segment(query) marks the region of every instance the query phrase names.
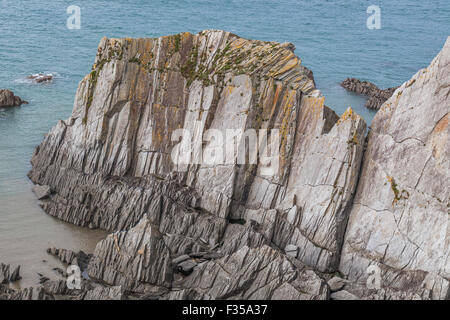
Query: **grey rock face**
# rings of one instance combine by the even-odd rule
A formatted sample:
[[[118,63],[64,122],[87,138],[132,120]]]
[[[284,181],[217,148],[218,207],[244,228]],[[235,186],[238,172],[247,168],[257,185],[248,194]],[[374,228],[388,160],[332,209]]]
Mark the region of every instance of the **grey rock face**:
[[[369,265],[376,264],[381,270],[381,287],[405,291],[413,291],[423,298],[444,299],[449,295],[450,263],[450,213],[449,209],[450,193],[449,113],[450,109],[449,91],[450,83],[450,39],[448,39],[443,49],[431,63],[429,67],[419,71],[412,79],[402,85],[378,112],[373,121],[359,185],[350,216],[341,259],[340,269],[350,280],[364,283],[368,277],[367,270]]]
[[[51,195],[51,190],[49,186],[34,185],[33,189],[32,189],[36,196],[38,200],[41,200],[47,198]]]
[[[285,249],[286,254],[292,257],[297,258],[299,249],[297,246],[293,245],[287,245]]]
[[[96,297],[110,297],[109,287],[145,299],[328,299],[329,289],[323,274],[339,270],[358,286],[365,283],[367,266],[376,262],[383,271],[384,290],[372,291],[359,287],[350,293],[363,298],[383,298],[410,297],[407,288],[429,286],[434,298],[445,298],[448,261],[448,212],[442,215],[448,196],[448,155],[448,109],[445,53],[436,58],[427,74],[401,87],[383,107],[374,121],[360,182],[359,178],[364,149],[366,125],[362,119],[349,108],[340,118],[324,104],[324,98],[315,87],[312,76],[292,51],[292,45],[243,39],[224,31],[209,30],[195,35],[187,33],[155,39],[102,39],[92,73],[81,80],[70,119],[57,123],[34,153],[29,177],[36,183],[49,186],[53,193],[42,205],[46,212],[65,221],[92,228],[102,228],[114,232],[98,244],[87,268],[90,278],[105,285],[91,294]],[[279,168],[273,175],[268,175],[264,164],[238,164],[236,160],[225,164],[175,164],[170,154],[178,141],[170,141],[173,132],[181,127],[202,138],[208,128],[224,132],[228,129],[278,129],[280,133]],[[246,138],[238,135],[237,140],[241,144]],[[358,184],[358,197],[354,198]]]
[[[13,270],[9,264],[6,264],[0,263],[0,284],[8,284],[9,282],[13,282],[21,279],[20,274],[20,265],[14,269]]]
[[[195,35],[187,33],[155,39],[102,39],[92,73],[80,83],[71,118],[60,122],[46,137],[33,156],[30,177],[34,182],[49,186],[56,193],[42,205],[45,211],[63,220],[80,225],[116,231],[132,229],[147,213],[149,220],[168,240],[172,254],[211,248],[220,242],[231,220],[258,221],[266,231],[264,236],[280,248],[292,243],[300,248],[298,260],[323,271],[336,270],[350,203],[356,183],[363,150],[365,123],[349,109],[341,119],[324,104],[324,99],[314,85],[311,75],[294,54],[291,46],[243,39],[224,31],[205,31]],[[204,124],[203,133],[207,129],[276,129],[280,131],[280,168],[274,176],[267,178],[262,165],[239,165],[235,163],[217,166],[194,164],[183,167],[174,165],[169,155],[175,143],[168,140],[175,129],[182,128],[195,132],[195,119]]]
[[[327,296],[327,287],[324,281],[315,274],[312,270],[308,270],[300,265],[296,265],[282,254],[265,245],[264,246],[252,249],[245,246],[234,253],[221,259],[207,262],[196,267],[191,275],[179,281],[174,281],[174,290],[171,294],[171,298],[182,298],[177,290],[182,290],[191,296],[212,299],[290,299],[313,300],[324,300]]]
[[[128,231],[117,232],[110,235],[99,243],[95,249],[94,256],[89,265],[88,270],[90,278],[101,280],[106,283],[112,285],[120,285],[123,289],[140,291],[139,286],[142,283],[158,286],[170,287],[171,277],[170,251],[158,229],[147,219],[143,218],[137,225]]]
[[[0,108],[5,107],[14,107],[19,106],[23,104],[28,104],[28,102],[24,101],[19,97],[14,95],[15,94],[11,91],[6,89],[0,89]]]

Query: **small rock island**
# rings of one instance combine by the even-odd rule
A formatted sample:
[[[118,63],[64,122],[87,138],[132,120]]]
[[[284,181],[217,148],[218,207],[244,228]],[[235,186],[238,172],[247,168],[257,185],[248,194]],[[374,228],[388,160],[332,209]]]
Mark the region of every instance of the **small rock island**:
[[[23,100],[19,97],[14,95],[15,94],[11,91],[6,89],[0,89],[0,108],[12,107],[16,107],[21,105],[24,104],[28,104],[28,102]]]
[[[341,84],[341,86],[349,91],[368,96],[369,97],[365,105],[368,109],[378,110],[383,104],[387,100],[392,96],[394,92],[398,87],[394,87],[385,89],[380,89],[374,84],[368,81],[362,81],[358,79],[352,78],[346,78]]]

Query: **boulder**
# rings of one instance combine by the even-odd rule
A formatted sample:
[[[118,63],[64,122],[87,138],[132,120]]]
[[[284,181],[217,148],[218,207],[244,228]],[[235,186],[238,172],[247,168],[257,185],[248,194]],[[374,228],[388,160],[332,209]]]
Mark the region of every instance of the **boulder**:
[[[292,257],[296,258],[298,255],[299,248],[297,246],[290,244],[286,246],[285,249],[286,254]]]
[[[332,292],[338,291],[342,289],[348,281],[339,277],[336,277],[336,276],[332,278],[327,282]]]
[[[120,286],[110,287],[99,286],[89,291],[88,290],[83,299],[84,300],[122,300],[123,296],[123,291],[121,287]]]

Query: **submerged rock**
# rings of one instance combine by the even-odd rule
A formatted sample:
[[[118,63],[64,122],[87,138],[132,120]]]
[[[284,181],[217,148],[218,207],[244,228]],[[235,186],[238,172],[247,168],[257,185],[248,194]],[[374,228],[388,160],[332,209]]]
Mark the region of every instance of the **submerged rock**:
[[[336,276],[332,278],[327,282],[332,292],[338,291],[342,289],[348,281],[338,277]]]
[[[53,75],[51,74],[44,74],[38,73],[40,74],[34,74],[27,76],[27,79],[29,79],[37,83],[50,82],[53,80]]]
[[[366,103],[365,106],[370,109],[374,109],[378,110],[385,101],[390,98],[398,87],[394,87],[385,89],[380,89],[374,84],[368,81],[363,81],[353,78],[346,78],[341,84],[341,86],[350,91],[368,96],[369,98]]]
[[[0,108],[7,107],[14,107],[19,106],[23,104],[28,104],[28,102],[23,100],[19,97],[14,95],[15,94],[11,91],[6,89],[0,89]]]

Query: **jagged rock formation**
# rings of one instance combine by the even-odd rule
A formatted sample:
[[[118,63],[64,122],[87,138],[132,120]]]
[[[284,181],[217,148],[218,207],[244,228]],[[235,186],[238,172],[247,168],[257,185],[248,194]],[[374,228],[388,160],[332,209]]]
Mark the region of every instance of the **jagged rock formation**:
[[[33,192],[36,196],[38,200],[41,200],[46,198],[50,196],[51,192],[51,190],[49,186],[47,186],[35,185],[32,190]]]
[[[307,270],[303,265],[267,246],[267,244],[256,248],[243,247],[232,254],[221,258],[202,263],[195,268],[192,274],[185,278],[174,281],[172,291],[167,298],[212,299],[284,299],[307,300],[325,300],[329,292],[325,282],[311,270]]]
[[[441,52],[432,62],[429,67],[419,71],[412,79],[402,85],[378,112],[373,121],[359,185],[350,216],[342,256],[340,270],[352,280],[363,282],[367,279],[366,267],[375,263],[381,270],[382,283],[389,288],[415,293],[424,298],[443,299],[449,294],[450,266],[450,168],[449,164],[450,58],[450,37]]]
[[[28,102],[24,101],[19,97],[14,95],[15,94],[11,91],[6,89],[0,89],[0,108],[7,107],[14,107],[19,106],[23,104],[28,104]]]
[[[82,251],[75,252],[71,250],[64,249],[60,249],[52,247],[47,249],[47,253],[48,253],[55,256],[59,258],[61,262],[71,265],[74,264],[79,266],[81,270],[82,271],[83,271],[88,268],[87,267],[92,256]]]
[[[294,54],[292,45],[242,39],[228,32],[211,30],[194,35],[187,33],[155,39],[101,39],[93,71],[80,82],[71,118],[57,124],[35,151],[29,176],[36,183],[50,187],[52,194],[41,202],[44,210],[53,216],[75,224],[114,231],[99,243],[86,269],[92,280],[108,287],[96,289],[94,296],[123,298],[122,293],[147,299],[214,299],[237,298],[260,299],[329,299],[328,279],[341,267],[352,281],[363,280],[350,274],[345,262],[348,256],[341,260],[341,252],[350,212],[355,226],[363,226],[367,223],[356,213],[357,203],[353,198],[357,186],[364,149],[366,124],[349,108],[340,118],[324,104],[324,98],[315,87],[312,75]],[[196,162],[173,163],[182,156],[172,152],[179,142],[170,140],[176,129],[185,129],[193,135],[187,140],[195,145],[192,160],[206,159],[213,143],[205,138],[211,128],[226,135],[228,129],[268,129],[271,138],[279,132],[279,146],[258,144],[260,153],[279,154],[278,170],[270,173],[275,161],[240,164],[238,154],[225,163]],[[394,294],[388,282],[386,293],[377,295],[351,282],[343,288],[359,298],[402,297]],[[231,146],[236,147],[245,142],[246,136],[239,131]],[[364,163],[376,156],[386,158],[385,152],[369,153]],[[345,293],[334,294],[335,298],[351,297]],[[437,248],[440,256],[445,256],[445,249]],[[364,168],[363,183],[366,178],[368,169]],[[354,234],[352,225],[347,239]],[[59,284],[51,286],[57,292]]]
[[[20,274],[20,265],[18,266],[13,270],[10,265],[0,263],[0,284],[8,284],[9,282],[13,282],[21,279]]]
[[[289,45],[246,40],[223,31],[209,31],[194,35],[188,33],[156,39],[103,39],[91,74],[80,83],[72,117],[59,123],[36,151],[30,176],[33,181],[50,187],[57,193],[42,205],[47,212],[64,220],[81,225],[112,230],[125,230],[134,226],[146,213],[162,234],[170,234],[174,253],[215,245],[220,242],[231,220],[254,219],[266,227],[266,236],[281,249],[291,243],[300,247],[299,260],[325,271],[336,269],[347,212],[359,169],[365,125],[361,119],[350,110],[339,120],[335,113],[323,105],[324,100]],[[173,165],[170,153],[176,142],[168,141],[173,131],[179,127],[195,132],[196,119],[200,121],[204,130],[213,128],[218,130],[256,128],[281,130],[280,169],[273,177],[265,177],[262,166],[235,164],[212,166],[195,164],[180,168]]]
[[[348,90],[356,93],[365,95],[369,97],[365,105],[367,108],[372,109],[378,110],[383,104],[387,100],[391,97],[394,92],[398,87],[394,87],[385,89],[380,89],[374,84],[368,81],[362,81],[358,79],[352,78],[346,78],[341,84],[341,86]]]

